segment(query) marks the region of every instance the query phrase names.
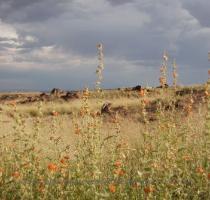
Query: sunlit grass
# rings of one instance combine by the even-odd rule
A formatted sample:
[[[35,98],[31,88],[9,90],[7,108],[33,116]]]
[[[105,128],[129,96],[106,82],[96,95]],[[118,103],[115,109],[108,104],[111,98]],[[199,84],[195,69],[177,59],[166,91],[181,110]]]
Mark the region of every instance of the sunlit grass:
[[[1,158],[0,167],[0,199],[210,199],[210,159],[209,136],[206,132],[206,103],[191,102],[196,107],[189,110],[184,109],[180,110],[175,108],[174,99],[182,99],[188,104],[189,94],[182,97],[176,96],[173,89],[157,89],[142,96],[138,92],[112,91],[104,91],[104,99],[99,101],[94,93],[87,91],[83,92],[83,99],[66,102],[50,102],[44,103],[1,105],[2,109],[0,121],[1,127],[0,154]],[[154,113],[155,121],[149,121],[149,113],[144,109],[146,122],[142,120],[142,103],[144,99],[150,102],[159,100],[160,106]],[[127,115],[113,113],[100,115],[100,109],[105,100],[112,103],[113,107],[123,106],[128,111]],[[170,110],[164,110],[164,104],[171,105]]]

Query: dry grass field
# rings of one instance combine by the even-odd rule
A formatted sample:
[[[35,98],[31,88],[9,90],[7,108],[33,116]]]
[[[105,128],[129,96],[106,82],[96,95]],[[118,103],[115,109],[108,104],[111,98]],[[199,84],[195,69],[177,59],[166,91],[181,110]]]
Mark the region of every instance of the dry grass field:
[[[0,94],[1,105],[0,124],[1,128],[0,143],[0,199],[7,199],[210,199],[210,135],[208,102],[209,97],[207,85],[190,87],[175,88],[148,88],[89,91],[85,89],[67,99],[58,94],[45,94],[33,93],[15,94]],[[45,98],[40,99],[40,95]]]
[[[210,200],[210,49],[210,0],[178,0],[172,1],[160,0],[11,0],[0,0],[0,200]]]

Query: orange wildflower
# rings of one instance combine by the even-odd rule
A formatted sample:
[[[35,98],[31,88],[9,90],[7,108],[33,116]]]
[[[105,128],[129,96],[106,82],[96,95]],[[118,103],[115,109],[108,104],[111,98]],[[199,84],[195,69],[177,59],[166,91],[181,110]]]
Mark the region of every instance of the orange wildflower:
[[[13,178],[17,178],[16,179],[20,177],[20,173],[17,171],[16,171],[12,174]]]
[[[117,160],[114,164],[115,167],[121,167],[122,166],[122,162],[119,160]]]
[[[52,115],[56,117],[60,114],[56,111],[52,111]]]
[[[151,186],[148,186],[144,188],[144,192],[148,194],[154,192],[154,188],[150,185]]]
[[[202,174],[204,173],[204,169],[201,167],[197,167],[196,172]]]
[[[52,163],[48,164],[48,170],[52,172],[56,172],[58,170],[58,166],[55,164]]]
[[[208,173],[207,178],[208,176],[208,180],[210,180],[210,173]]]
[[[66,162],[66,161],[63,157],[60,161],[60,163],[65,164]]]
[[[113,183],[109,185],[109,190],[111,193],[115,193],[116,191],[116,187]]]
[[[146,94],[145,90],[143,88],[141,91],[140,89],[139,95],[142,97],[144,97]]]
[[[119,176],[123,176],[125,174],[125,170],[121,169],[116,169],[114,170],[114,174],[115,174]]]

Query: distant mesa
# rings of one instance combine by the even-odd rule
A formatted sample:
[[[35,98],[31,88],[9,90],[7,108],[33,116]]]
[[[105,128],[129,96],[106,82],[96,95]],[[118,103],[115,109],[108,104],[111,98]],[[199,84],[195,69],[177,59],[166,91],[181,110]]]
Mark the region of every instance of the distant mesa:
[[[18,95],[14,94],[8,95],[3,95],[0,97],[0,101],[4,101],[15,100],[19,103],[24,104],[36,102],[42,101],[46,102],[60,100],[68,101],[74,99],[79,99],[80,97],[80,92],[76,91],[65,91],[61,89],[57,88],[53,88],[49,93],[45,92],[43,92],[39,94],[33,93],[35,94],[24,94]]]
[[[71,99],[79,99],[80,97],[80,95],[78,91],[70,91],[66,92],[63,96],[60,97],[63,99],[67,101]]]
[[[131,89],[134,91],[141,91],[142,87],[141,85],[138,85],[134,87]]]
[[[50,99],[50,95],[49,95],[45,93],[41,93],[39,97],[39,100],[44,101],[49,101]]]
[[[57,88],[53,88],[50,93],[50,95],[52,95],[58,97],[62,96],[65,92],[61,89]]]

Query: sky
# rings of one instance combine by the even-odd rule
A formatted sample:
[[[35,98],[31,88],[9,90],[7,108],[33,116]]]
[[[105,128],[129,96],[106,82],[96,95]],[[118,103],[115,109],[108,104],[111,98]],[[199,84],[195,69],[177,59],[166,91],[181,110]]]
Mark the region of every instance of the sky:
[[[168,71],[169,83],[171,82],[172,61],[176,59],[178,69],[180,85],[188,85],[206,82],[208,76],[207,72],[210,65],[208,58],[208,51],[210,51],[210,0],[178,0],[174,1],[164,0],[0,0],[0,91],[11,90],[49,90],[55,87],[71,90],[81,89],[85,87],[93,87],[96,80],[95,72],[98,65],[96,43],[102,43],[104,47],[104,66],[102,88],[128,87],[138,85],[159,86],[159,72],[162,61],[162,54],[165,49],[169,55]]]

